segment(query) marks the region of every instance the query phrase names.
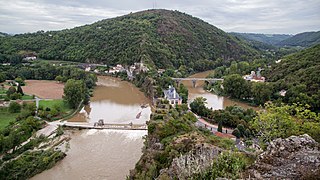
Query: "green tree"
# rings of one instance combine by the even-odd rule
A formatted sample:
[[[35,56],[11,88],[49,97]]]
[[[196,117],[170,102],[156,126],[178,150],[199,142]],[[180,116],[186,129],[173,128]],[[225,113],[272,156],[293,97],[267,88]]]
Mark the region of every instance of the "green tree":
[[[17,88],[17,93],[20,93],[23,97],[24,94],[20,84],[19,84]]]
[[[225,93],[233,98],[240,99],[242,99],[250,97],[250,83],[237,74],[233,74],[225,77],[223,84],[224,90]]]
[[[242,137],[241,136],[241,135],[240,131],[236,128],[235,128],[232,133],[232,134],[238,138]]]
[[[82,80],[78,80],[70,79],[66,82],[64,89],[64,97],[63,97],[72,108],[74,108],[78,107],[79,104],[84,101],[87,95],[87,89],[83,81]]]
[[[251,123],[251,124],[253,128],[259,136],[262,141],[265,142],[269,142],[274,139],[277,138],[284,138],[288,137],[292,135],[298,134],[298,127],[293,116],[291,116],[291,107],[287,105],[278,107],[272,104],[266,104],[266,109],[267,110],[258,112],[258,117],[257,115]]]
[[[63,77],[61,75],[57,75],[59,76],[56,76],[55,81],[62,82],[63,81]]]
[[[207,116],[209,113],[209,109],[205,106],[206,102],[206,98],[201,97],[197,97],[194,101],[190,103],[190,105],[191,111],[192,111],[197,114],[201,116]]]
[[[268,84],[264,83],[259,83],[253,83],[252,86],[252,95],[254,99],[254,102],[259,105],[263,104],[269,100],[270,100],[272,94],[272,90],[270,86]]]
[[[222,121],[219,121],[218,123],[218,127],[217,131],[220,132],[222,132]]]
[[[0,73],[0,83],[4,82],[6,80],[6,76],[2,73]]]
[[[181,97],[182,97],[182,101],[183,103],[187,103],[188,97],[188,89],[182,84],[180,84],[179,91],[178,92]]]
[[[21,111],[21,105],[16,102],[11,102],[9,105],[9,109],[8,109],[10,113],[17,113]]]
[[[7,92],[6,93],[9,98],[10,98],[11,95],[15,93],[16,93],[16,88],[12,86],[7,90]]]
[[[21,77],[17,77],[16,79],[15,77],[15,81],[18,83],[20,84],[18,85],[23,85],[21,86],[25,85],[24,81]]]

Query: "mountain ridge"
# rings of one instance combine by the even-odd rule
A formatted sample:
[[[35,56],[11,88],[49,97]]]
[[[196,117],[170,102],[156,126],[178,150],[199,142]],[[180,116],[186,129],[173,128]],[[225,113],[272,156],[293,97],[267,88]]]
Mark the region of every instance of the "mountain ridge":
[[[0,53],[7,54],[17,53],[20,51],[33,51],[37,53],[39,57],[46,59],[56,59],[72,61],[89,62],[113,64],[119,63],[130,64],[141,61],[146,62],[157,67],[177,67],[188,64],[192,67],[199,60],[209,60],[213,62],[220,57],[226,64],[232,60],[239,60],[242,56],[250,57],[255,56],[259,53],[252,48],[245,42],[234,37],[198,18],[176,11],[155,9],[157,10],[147,10],[113,18],[99,21],[92,24],[63,30],[21,34],[10,37],[3,37],[0,41]]]
[[[297,46],[306,47],[310,47],[317,44],[320,44],[320,31],[312,31],[310,32],[305,32],[297,34],[289,38],[279,42],[275,45],[282,46]]]

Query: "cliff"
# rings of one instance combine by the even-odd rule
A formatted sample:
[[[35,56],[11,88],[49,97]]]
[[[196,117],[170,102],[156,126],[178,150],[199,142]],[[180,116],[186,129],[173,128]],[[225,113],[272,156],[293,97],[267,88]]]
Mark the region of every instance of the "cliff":
[[[320,147],[318,143],[308,135],[306,134],[304,135],[296,136],[292,136],[288,138],[284,139],[277,139],[271,142],[266,151],[259,155],[256,161],[248,170],[248,174],[251,178],[264,179],[320,179]]]

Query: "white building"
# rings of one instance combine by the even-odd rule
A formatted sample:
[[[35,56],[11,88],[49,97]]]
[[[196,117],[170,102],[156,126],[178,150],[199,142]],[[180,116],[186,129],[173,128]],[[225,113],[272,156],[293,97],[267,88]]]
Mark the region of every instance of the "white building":
[[[162,91],[164,92],[164,98],[169,101],[169,104],[173,106],[176,105],[180,105],[182,103],[182,99],[176,91],[176,90],[173,86],[169,86],[169,89],[167,90]]]

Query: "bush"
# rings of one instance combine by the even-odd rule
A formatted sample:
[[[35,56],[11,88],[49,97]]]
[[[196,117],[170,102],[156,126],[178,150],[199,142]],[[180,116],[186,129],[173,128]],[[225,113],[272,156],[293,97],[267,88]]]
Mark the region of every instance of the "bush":
[[[237,136],[235,137],[240,138],[241,136],[241,135],[240,131],[236,128],[235,128],[232,133],[232,135]]]
[[[213,163],[210,168],[206,172],[199,174],[198,174],[193,178],[196,179],[212,179],[221,178],[234,179],[238,179],[240,174],[240,172],[244,170],[247,164],[247,161],[243,155],[235,153],[224,152],[215,159]]]
[[[245,129],[243,125],[242,124],[238,124],[237,127],[238,131],[239,130],[241,138],[242,137],[243,137],[245,133]]]
[[[21,99],[22,95],[19,93],[14,93],[10,95],[10,98],[13,100]]]
[[[21,105],[16,102],[11,102],[9,106],[9,112],[12,113],[17,113],[21,111]]]

